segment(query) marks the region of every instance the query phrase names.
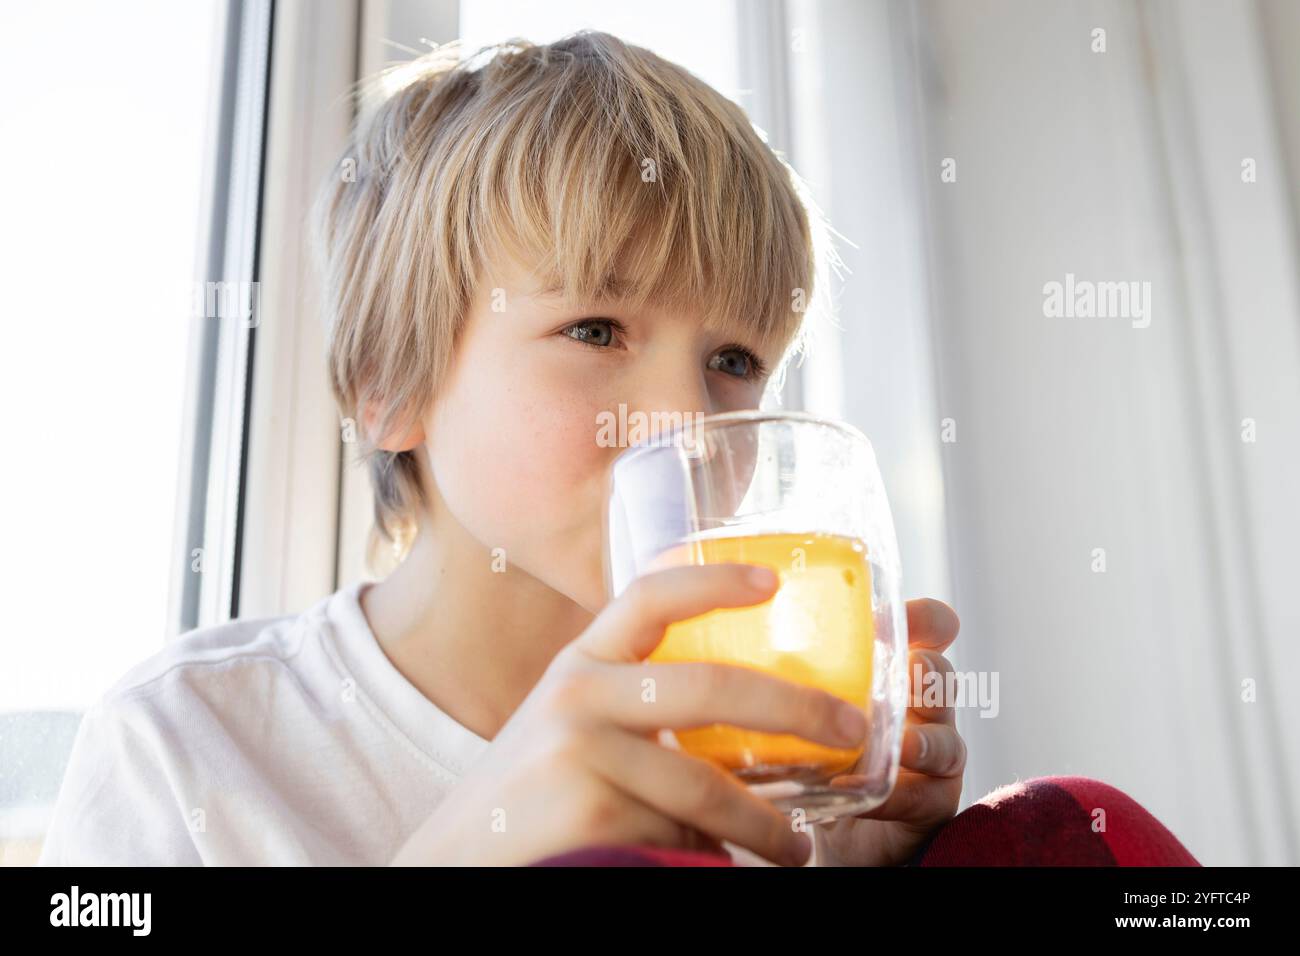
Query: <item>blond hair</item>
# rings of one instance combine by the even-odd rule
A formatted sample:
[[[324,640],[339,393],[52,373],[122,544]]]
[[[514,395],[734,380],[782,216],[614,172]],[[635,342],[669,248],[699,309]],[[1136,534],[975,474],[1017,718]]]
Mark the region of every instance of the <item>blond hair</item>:
[[[786,359],[803,348],[805,319],[826,283],[817,278],[836,258],[826,227],[797,175],[766,143],[738,106],[680,66],[606,33],[582,31],[543,46],[512,38],[463,60],[455,42],[363,81],[352,140],[317,198],[313,219],[317,264],[324,276],[330,383],[343,417],[362,422],[366,403],[373,403],[380,419],[373,435],[358,427],[361,457],[368,463],[375,504],[370,555],[386,540],[400,560],[414,533],[416,509],[428,504],[415,451],[390,452],[375,447],[375,436],[404,433],[425,415],[449,369],[455,342],[485,264],[500,252],[532,260],[546,285],[579,302],[614,293],[628,302],[697,309],[709,326],[740,322],[763,341],[789,342]]]

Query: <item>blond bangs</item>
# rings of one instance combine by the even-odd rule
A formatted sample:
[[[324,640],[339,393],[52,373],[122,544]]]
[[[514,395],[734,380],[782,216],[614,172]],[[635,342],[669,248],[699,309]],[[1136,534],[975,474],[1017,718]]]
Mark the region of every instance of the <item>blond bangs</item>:
[[[796,176],[762,141],[739,107],[684,70],[634,46],[592,50],[575,41],[572,50],[552,47],[554,78],[526,87],[518,96],[510,84],[501,84],[498,118],[481,142],[479,162],[474,170],[479,202],[471,214],[469,233],[486,239],[475,255],[482,261],[501,249],[535,264],[546,287],[580,303],[610,297],[698,314],[710,328],[742,328],[768,342],[793,338],[814,289],[816,264],[812,228]],[[500,68],[521,83],[527,78]]]

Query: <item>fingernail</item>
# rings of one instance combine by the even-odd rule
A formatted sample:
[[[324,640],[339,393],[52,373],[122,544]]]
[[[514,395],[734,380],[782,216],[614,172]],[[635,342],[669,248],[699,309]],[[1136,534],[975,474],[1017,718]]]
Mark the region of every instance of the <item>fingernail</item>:
[[[917,729],[914,734],[918,741],[917,748],[917,753],[915,759],[918,762],[924,759],[928,750],[928,740],[926,734],[919,729]]]
[[[756,588],[763,589],[769,589],[777,584],[777,575],[771,569],[761,566],[752,566],[748,576],[750,581]]]
[[[841,705],[838,722],[845,741],[854,746],[861,745],[866,737],[867,729],[866,717],[860,708],[854,705],[846,703]]]

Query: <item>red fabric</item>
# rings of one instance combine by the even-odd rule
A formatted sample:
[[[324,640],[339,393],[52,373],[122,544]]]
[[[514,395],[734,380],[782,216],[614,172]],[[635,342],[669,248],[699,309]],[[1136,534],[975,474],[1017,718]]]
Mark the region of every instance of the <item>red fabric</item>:
[[[909,863],[921,866],[1195,866],[1199,863],[1168,829],[1127,794],[1103,782],[1081,776],[1050,776],[1021,781],[995,790],[973,804],[934,834]]]
[[[1050,776],[1021,781],[995,790],[961,812],[932,835],[907,864],[915,866],[1197,866],[1201,865],[1168,829],[1127,794],[1098,780],[1079,776]],[[731,866],[731,859],[707,853],[636,846],[600,846],[547,858],[532,864],[536,866]]]
[[[535,866],[590,866],[613,867],[700,867],[735,866],[729,857],[705,852],[670,849],[648,846],[597,846],[546,858],[530,865]]]

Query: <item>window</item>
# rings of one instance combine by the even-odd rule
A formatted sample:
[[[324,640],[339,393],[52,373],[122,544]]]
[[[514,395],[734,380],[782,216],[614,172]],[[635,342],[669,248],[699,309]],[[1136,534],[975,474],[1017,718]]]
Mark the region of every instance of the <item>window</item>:
[[[215,2],[137,2],[113,4],[64,0],[53,4],[6,4],[0,12],[0,83],[10,92],[0,116],[0,181],[5,182],[5,215],[0,220],[0,273],[4,280],[7,342],[0,352],[0,399],[8,410],[3,495],[0,500],[7,619],[0,642],[0,864],[33,862],[81,713],[117,675],[164,645],[175,559],[178,474],[186,432],[187,359],[191,330],[185,309],[203,235],[203,185],[222,5]]]

